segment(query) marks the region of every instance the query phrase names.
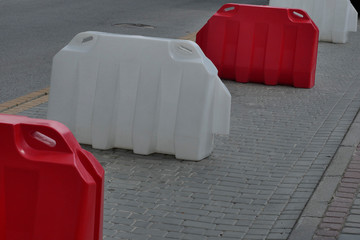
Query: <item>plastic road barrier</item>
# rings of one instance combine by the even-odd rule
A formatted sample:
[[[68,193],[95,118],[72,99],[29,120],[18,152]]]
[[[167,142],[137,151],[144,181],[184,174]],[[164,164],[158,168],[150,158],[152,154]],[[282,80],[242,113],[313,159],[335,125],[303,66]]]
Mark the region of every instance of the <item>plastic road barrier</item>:
[[[218,70],[220,78],[235,80],[242,83],[249,82],[263,83],[269,85],[273,85],[280,84],[303,88],[310,88],[314,86],[317,55],[318,39],[318,30],[316,26],[304,11],[295,9],[290,9],[274,8],[266,6],[261,6],[234,4],[226,4],[219,9],[215,15],[213,15],[197,34],[196,41],[202,49],[207,57],[214,63]]]
[[[360,2],[357,0],[351,0],[351,3],[357,12],[359,12],[360,10]],[[358,17],[359,19],[359,14]]]
[[[270,6],[293,8],[298,8],[302,9],[308,13],[319,28],[320,35],[318,40],[323,41],[337,43],[344,43],[348,41],[348,32],[357,32],[358,13],[349,0],[270,0]]]
[[[138,154],[150,154],[154,152],[169,154],[175,154],[176,158],[188,160],[201,160],[212,152],[214,133],[227,134],[229,130],[231,97],[230,93],[218,77],[216,68],[205,56],[195,42],[184,40],[176,40],[93,32],[83,32],[74,37],[72,41],[55,56],[53,62],[48,112],[48,118],[60,121],[68,126],[74,133],[80,143],[89,144],[98,149],[120,148],[131,149]]]
[[[0,147],[1,151],[0,166],[0,239],[5,240],[102,240],[104,170],[91,153],[82,149],[66,126],[54,121],[34,119],[20,116],[4,115],[0,114]]]

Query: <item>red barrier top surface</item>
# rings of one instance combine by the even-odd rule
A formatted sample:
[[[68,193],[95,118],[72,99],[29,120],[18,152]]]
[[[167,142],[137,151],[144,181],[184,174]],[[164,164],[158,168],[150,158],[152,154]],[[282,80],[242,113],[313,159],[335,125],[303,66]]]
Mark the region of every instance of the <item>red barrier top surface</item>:
[[[0,165],[0,239],[6,240],[102,240],[103,199],[104,170],[92,154],[82,149],[68,128],[60,123],[54,121],[35,119],[20,116],[4,115],[0,114],[0,148],[1,152]]]
[[[291,85],[296,87],[309,88],[314,87],[319,32],[317,27],[305,11],[294,9],[277,8],[266,6],[260,6],[236,4],[226,4],[218,10],[216,14],[212,16],[203,28],[197,33],[196,41],[206,55],[214,64],[218,69],[220,78],[235,80],[239,82],[258,82],[270,85],[280,84]]]

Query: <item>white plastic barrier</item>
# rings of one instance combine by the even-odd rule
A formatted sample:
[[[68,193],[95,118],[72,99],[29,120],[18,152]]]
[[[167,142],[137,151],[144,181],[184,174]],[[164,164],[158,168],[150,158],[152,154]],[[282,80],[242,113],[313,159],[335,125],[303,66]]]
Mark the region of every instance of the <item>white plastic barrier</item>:
[[[134,153],[143,154],[150,154],[154,152],[169,154],[175,154],[176,158],[190,160],[201,160],[212,152],[214,134],[229,134],[231,97],[226,87],[217,76],[217,69],[205,56],[196,43],[185,40],[175,40],[94,32],[85,32],[79,34],[64,48],[54,57],[52,71],[48,113],[48,118],[59,121],[67,125],[80,143],[89,144],[98,149],[120,148],[133,149]]]
[[[289,8],[298,8],[303,10],[307,12],[319,28],[319,40],[324,41],[336,43],[343,43],[347,42],[348,36],[348,31],[357,32],[357,26],[358,20],[357,15],[359,15],[349,0],[270,0],[269,6]]]

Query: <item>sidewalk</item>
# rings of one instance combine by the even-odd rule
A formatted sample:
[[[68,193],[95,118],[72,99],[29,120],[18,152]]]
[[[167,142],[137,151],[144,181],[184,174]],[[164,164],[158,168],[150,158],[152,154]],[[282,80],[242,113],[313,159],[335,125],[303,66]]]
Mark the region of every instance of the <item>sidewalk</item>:
[[[299,239],[307,239],[322,240],[351,240],[360,239],[360,144],[360,114],[358,114],[338,149],[334,157],[322,178],[319,184],[306,206],[300,218],[289,239],[292,240]]]
[[[199,162],[177,160],[172,155],[154,154],[148,156],[136,155],[131,151],[119,149],[103,151],[83,146],[95,155],[106,171],[104,225],[104,239],[234,239],[313,239],[360,239],[359,227],[360,221],[359,168],[360,116],[354,121],[360,107],[360,32],[350,34],[349,44],[319,43],[318,60],[315,87],[311,89],[301,89],[285,86],[267,86],[259,84],[242,84],[231,81],[224,81],[232,95],[232,105],[231,128],[229,136],[216,136],[214,150],[211,156]],[[21,102],[0,107],[0,112],[45,118],[47,109],[47,89]]]

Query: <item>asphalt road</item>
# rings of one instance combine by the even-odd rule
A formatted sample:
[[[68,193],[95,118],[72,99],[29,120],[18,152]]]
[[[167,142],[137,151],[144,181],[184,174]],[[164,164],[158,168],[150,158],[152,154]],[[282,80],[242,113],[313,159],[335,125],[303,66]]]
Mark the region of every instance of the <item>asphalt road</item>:
[[[150,1],[138,0],[105,0],[101,1],[89,0],[2,0],[0,6],[0,103],[10,100],[36,90],[49,86],[51,71],[51,64],[53,56],[74,37],[77,33],[85,31],[100,31],[116,33],[175,38],[181,37],[200,29],[206,22],[227,0],[154,0]],[[268,4],[268,0],[245,0],[231,2],[258,4]]]

